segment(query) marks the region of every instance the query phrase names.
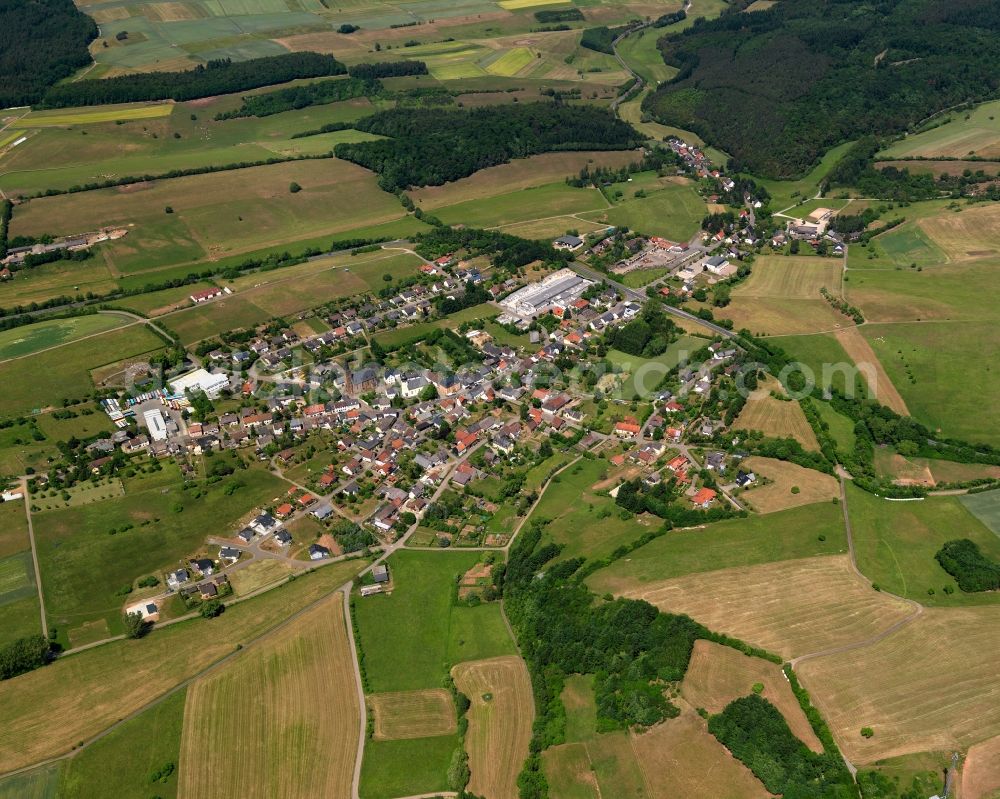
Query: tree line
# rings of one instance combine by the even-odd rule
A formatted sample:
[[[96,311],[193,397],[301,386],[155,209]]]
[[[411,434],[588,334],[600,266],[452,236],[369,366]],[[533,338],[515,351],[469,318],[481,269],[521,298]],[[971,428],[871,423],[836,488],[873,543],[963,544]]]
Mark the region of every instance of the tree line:
[[[36,103],[52,85],[93,62],[87,46],[99,35],[95,21],[77,9],[72,0],[0,0],[0,77],[0,108]]]
[[[995,96],[1000,83],[1000,6],[990,0],[970,0],[959,5],[945,5],[929,0],[882,0],[861,16],[853,3],[815,0],[785,0],[767,10],[748,14],[727,14],[662,38],[658,44],[666,62],[680,71],[645,99],[643,109],[659,121],[689,129],[733,155],[733,167],[772,178],[797,177],[811,168],[825,150],[843,141],[897,134],[942,109]]]
[[[320,81],[294,86],[260,94],[243,97],[240,107],[230,111],[218,113],[215,117],[216,121],[247,117],[262,117],[303,108],[377,94],[381,91],[382,86],[379,81],[359,78]]]
[[[642,138],[631,126],[605,111],[556,103],[534,103],[521,105],[490,106],[469,110],[450,110],[399,108],[380,112],[356,122],[357,129],[389,138],[376,141],[338,144],[334,150],[337,157],[354,162],[379,174],[379,184],[386,190],[395,191],[413,186],[438,185],[465,177],[481,169],[539,153],[561,150],[615,150],[632,149],[640,144]]]
[[[183,101],[248,90],[298,79],[322,77],[345,74],[348,69],[331,55],[308,52],[284,54],[234,62],[230,59],[214,60],[186,71],[141,73],[117,76],[112,78],[85,80],[54,86],[46,92],[40,106],[44,108],[54,108],[169,99]]]

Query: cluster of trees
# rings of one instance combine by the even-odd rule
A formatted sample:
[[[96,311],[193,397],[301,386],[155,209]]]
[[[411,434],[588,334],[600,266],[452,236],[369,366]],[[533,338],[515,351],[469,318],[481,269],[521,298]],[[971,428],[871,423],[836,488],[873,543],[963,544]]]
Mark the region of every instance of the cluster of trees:
[[[237,92],[295,80],[345,74],[348,69],[331,55],[308,52],[299,52],[234,62],[229,59],[214,60],[187,71],[138,73],[103,79],[85,80],[54,86],[45,93],[41,106],[51,108],[171,99],[181,101]]]
[[[443,225],[416,236],[417,252],[429,260],[464,249],[471,258],[484,255],[489,257],[496,268],[517,269],[535,261],[560,264],[571,260],[571,255],[555,250],[547,243],[525,239],[498,231],[469,228],[455,229]]]
[[[579,9],[573,8],[568,9],[548,10],[540,10],[533,13],[538,22],[545,23],[580,21],[584,20],[584,15]]]
[[[688,505],[676,504],[677,494],[676,485],[673,480],[648,489],[640,478],[622,483],[615,499],[616,504],[634,513],[648,512],[663,519],[667,528],[690,526],[712,522],[739,516],[746,516],[745,512],[734,512],[726,505],[721,503],[706,510],[696,509]]]
[[[434,301],[438,312],[446,315],[490,301],[492,297],[489,293],[481,284],[477,284],[470,280],[466,283],[464,292],[457,297],[441,296],[436,297]]]
[[[536,103],[519,105],[490,106],[469,110],[446,110],[415,108],[398,108],[377,113],[355,123],[357,129],[390,138],[376,141],[338,144],[335,149],[336,156],[356,163],[378,173],[381,187],[392,192],[412,186],[438,185],[470,175],[481,169],[539,153],[560,150],[622,150],[637,147],[641,138],[631,126],[608,113],[591,107],[571,106],[555,103]]]
[[[1000,565],[992,561],[983,554],[976,543],[968,539],[957,539],[945,543],[935,556],[942,568],[955,578],[961,591],[970,593],[1000,589]]]
[[[345,519],[333,525],[330,532],[345,553],[360,551],[376,543],[376,539],[371,532]]]
[[[378,81],[361,78],[346,78],[348,79],[320,81],[281,89],[261,94],[243,97],[240,107],[234,110],[217,114],[216,121],[252,116],[261,117],[303,108],[377,94],[381,89],[381,85]]]
[[[994,96],[1000,84],[1000,7],[992,0],[970,0],[959,5],[945,5],[929,0],[883,0],[861,15],[853,2],[785,1],[755,14],[727,14],[660,39],[659,46],[667,63],[680,69],[677,75],[646,98],[643,109],[659,121],[690,129],[733,155],[735,171],[750,171],[773,179],[804,174],[827,148],[844,141],[899,133],[941,109]]]
[[[851,318],[858,325],[862,324],[865,320],[862,311],[857,307],[852,305],[844,299],[837,296],[828,291],[825,287],[821,287],[820,292],[830,305],[843,314]]]
[[[94,20],[77,9],[72,0],[0,0],[0,76],[0,108],[32,104],[38,101],[51,86],[92,62],[87,45],[99,35]]]
[[[12,217],[13,205],[11,200],[4,198],[0,203],[0,259],[6,257],[8,251],[9,241],[9,224]]]
[[[843,762],[834,752],[814,753],[792,733],[780,711],[759,695],[752,694],[733,701],[720,713],[709,718],[708,729],[736,758],[746,765],[771,793],[799,799],[844,799],[857,796],[857,789]]]
[[[679,333],[679,328],[663,313],[660,303],[647,301],[640,316],[624,325],[613,327],[606,333],[605,340],[606,345],[635,356],[654,357],[663,353]]]
[[[685,20],[687,16],[686,11],[682,9],[675,12],[668,13],[660,16],[652,23],[652,27],[659,28],[666,27]]]
[[[50,657],[51,650],[49,642],[42,635],[34,635],[18,639],[0,648],[0,680],[6,680],[37,668],[47,663]]]
[[[628,30],[629,26],[622,26],[614,28],[610,28],[606,26],[598,26],[600,27],[589,28],[584,30],[582,35],[580,44],[584,47],[595,51],[613,55],[614,51],[613,44],[615,39],[623,33]]]
[[[381,78],[397,77],[429,74],[425,61],[409,61],[378,62],[357,64],[348,68],[348,74],[352,77],[370,81],[374,81]]]
[[[600,166],[592,168],[588,165],[584,166],[576,176],[565,179],[567,184],[576,187],[601,186],[614,183],[628,181],[629,175],[639,172],[654,170],[659,171],[668,166],[678,166],[681,162],[679,156],[670,149],[657,145],[643,155],[642,159],[618,169]]]

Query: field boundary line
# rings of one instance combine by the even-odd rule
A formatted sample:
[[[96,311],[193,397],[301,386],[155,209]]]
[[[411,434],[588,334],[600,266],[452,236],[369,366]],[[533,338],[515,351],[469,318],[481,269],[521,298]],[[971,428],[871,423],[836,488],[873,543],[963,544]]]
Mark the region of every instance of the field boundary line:
[[[349,642],[356,692],[359,705],[359,722],[358,739],[355,762],[352,776],[351,799],[359,799],[359,790],[367,727],[367,711],[364,690],[360,672],[358,650],[354,632],[350,606],[350,595],[353,588],[353,583],[349,582],[340,588],[344,593],[343,609]]]
[[[30,495],[28,491],[27,478],[22,478],[21,488],[24,498],[27,527],[36,584],[36,590],[39,602],[41,626],[43,636],[48,637],[48,630],[43,590],[31,515],[30,504]]]

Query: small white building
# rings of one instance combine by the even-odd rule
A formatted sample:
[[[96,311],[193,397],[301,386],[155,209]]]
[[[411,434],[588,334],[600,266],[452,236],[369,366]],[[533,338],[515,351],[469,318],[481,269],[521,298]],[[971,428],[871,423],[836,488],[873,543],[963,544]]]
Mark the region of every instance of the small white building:
[[[167,431],[165,421],[161,411],[158,409],[151,409],[143,413],[143,418],[149,432],[150,438],[154,441],[163,441],[167,439]]]

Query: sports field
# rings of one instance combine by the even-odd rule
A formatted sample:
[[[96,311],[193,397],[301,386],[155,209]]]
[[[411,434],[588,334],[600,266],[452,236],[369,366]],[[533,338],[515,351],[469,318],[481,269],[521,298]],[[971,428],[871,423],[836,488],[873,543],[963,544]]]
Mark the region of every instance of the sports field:
[[[773,482],[753,487],[740,494],[740,503],[749,503],[758,512],[769,513],[803,505],[830,501],[840,493],[837,479],[832,476],[785,461],[770,458],[754,457],[744,461],[741,468],[753,471],[759,481],[763,477]]]
[[[121,640],[57,661],[45,668],[0,683],[0,700],[5,710],[5,723],[0,726],[0,769],[7,772],[68,751],[73,745],[103,730],[221,658],[232,653],[237,643],[245,644],[281,622],[297,610],[330,593],[357,572],[358,562],[330,565],[253,599],[227,607],[221,624],[199,619],[156,630],[142,640]],[[52,718],[60,718],[60,725],[52,725]]]
[[[734,429],[759,430],[769,437],[792,437],[808,450],[819,451],[819,446],[814,433],[797,401],[789,399],[779,399],[771,395],[768,386],[784,394],[777,380],[770,380],[749,397],[734,424]]]
[[[646,600],[666,612],[685,613],[714,631],[725,633],[788,658],[862,640],[887,629],[913,612],[909,604],[877,592],[851,571],[848,556],[826,556],[726,569],[653,582],[616,593],[627,597]]]
[[[374,730],[373,737],[377,740],[389,740],[430,737],[451,734],[456,731],[456,713],[451,694],[445,688],[369,694],[366,699],[373,716]]]
[[[948,114],[950,121],[921,133],[910,135],[892,144],[881,153],[879,157],[894,158],[908,157],[921,158],[946,157],[962,158],[973,154],[981,158],[1000,158],[1000,122],[997,118],[1000,113],[1000,100],[982,104],[971,111],[955,111]]]
[[[231,794],[249,797],[348,795],[356,752],[360,710],[355,686],[354,667],[343,610],[342,594],[336,593],[319,603],[229,665],[195,682],[188,690],[180,755],[180,794],[193,799]]]
[[[996,591],[970,594],[957,590],[953,578],[940,567],[934,556],[945,542],[958,538],[967,538],[977,543],[985,555],[996,562],[1000,562],[1000,539],[967,509],[962,499],[955,497],[933,497],[917,502],[889,502],[849,486],[848,501],[859,568],[866,576],[885,590],[930,606],[944,606],[996,604],[1000,599]],[[943,592],[946,585],[955,590],[951,595]]]
[[[704,708],[711,714],[719,713],[733,700],[750,694],[755,684],[763,685],[762,695],[781,712],[793,733],[814,752],[821,753],[823,748],[793,692],[780,666],[767,660],[748,656],[732,648],[699,639],[694,644],[691,658],[682,685],[682,696],[694,707]]]
[[[844,754],[858,765],[886,758],[923,751],[963,749],[973,743],[1000,733],[1000,680],[993,655],[1000,628],[1000,618],[993,608],[928,609],[919,618],[881,641],[851,652],[850,657],[831,655],[800,663],[798,672],[814,703],[830,726]],[[871,726],[875,736],[867,739],[859,734],[861,727]]]
[[[527,756],[534,714],[534,701],[529,674],[523,660],[515,655],[487,660],[462,663],[452,669],[456,685],[473,702],[468,712],[469,725],[465,741],[470,760],[471,778],[468,789],[473,794],[500,799],[518,799],[517,777]]]
[[[745,519],[734,519],[690,529],[672,531],[588,577],[587,584],[596,594],[635,592],[666,579],[734,567],[748,567],[752,565],[847,552],[841,509],[830,502],[776,512],[766,516],[752,515]]]
[[[14,328],[0,333],[0,361],[27,356],[42,350],[92,335],[108,331],[123,325],[128,321],[123,317],[105,314],[90,315],[50,321]]]

